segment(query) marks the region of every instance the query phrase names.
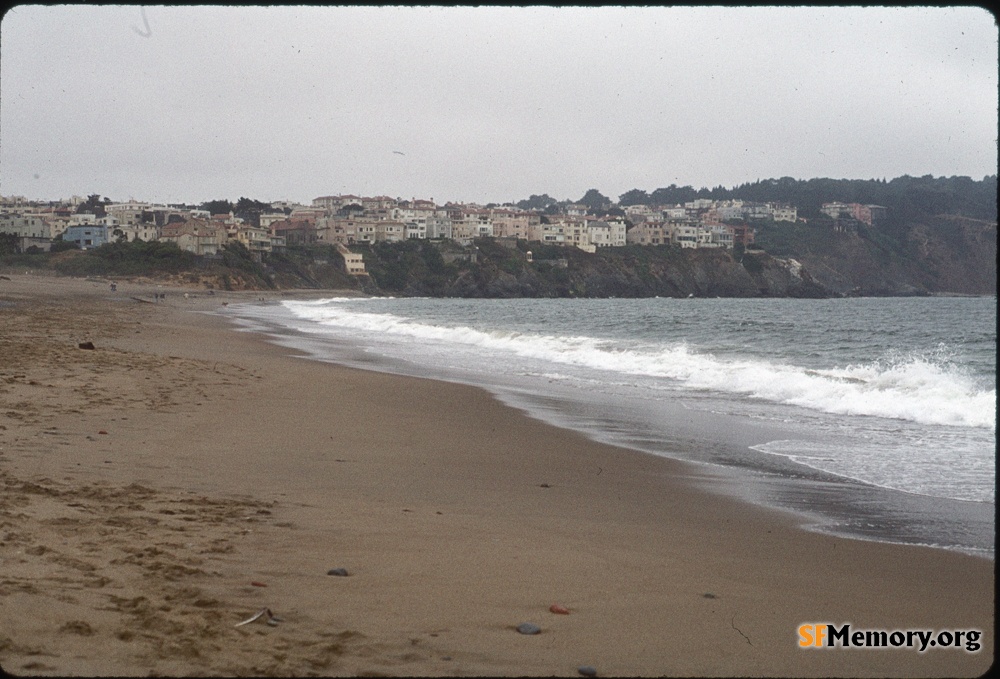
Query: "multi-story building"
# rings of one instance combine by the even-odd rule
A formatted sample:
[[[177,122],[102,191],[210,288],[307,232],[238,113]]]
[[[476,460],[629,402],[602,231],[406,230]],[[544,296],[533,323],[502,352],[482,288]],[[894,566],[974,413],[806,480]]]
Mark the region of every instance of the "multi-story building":
[[[7,213],[0,216],[0,233],[15,235],[21,238],[48,239],[52,237],[49,225],[40,215],[30,215],[14,213]]]
[[[345,231],[348,235],[348,244],[356,242],[376,242],[377,238],[377,220],[367,219],[362,220],[355,220],[348,223],[345,227]],[[354,235],[351,236],[352,230]]]
[[[633,223],[637,223],[649,220],[654,219],[656,215],[651,207],[647,205],[637,204],[639,205],[630,205],[623,208],[626,215]]]
[[[436,210],[433,215],[427,217],[426,225],[427,233],[427,238],[434,239],[440,239],[442,238],[451,239],[453,233],[451,220],[446,211],[442,210]]]
[[[159,240],[165,242],[174,242],[182,250],[202,256],[213,256],[217,254],[228,239],[225,226],[219,225],[205,219],[192,219],[185,222],[176,222],[165,225],[161,229]]]
[[[376,220],[365,217],[356,218],[350,217],[330,217],[317,220],[317,238],[319,242],[340,243],[347,245],[359,242],[374,242],[376,238]]]
[[[712,207],[714,203],[713,199],[699,198],[684,204],[684,207],[689,210],[706,210]]]
[[[852,219],[870,226],[884,217],[887,211],[885,207],[876,205],[864,205],[856,203],[846,203],[835,202],[831,203],[824,203],[820,210],[835,220],[846,219]]]
[[[354,253],[341,243],[337,243],[337,249],[343,258],[346,272],[352,275],[367,275],[363,260],[363,256],[359,253]]]
[[[322,209],[326,214],[331,215],[349,205],[356,205],[361,206],[363,198],[352,194],[344,194],[346,195],[328,196],[319,197],[312,200],[312,208]],[[278,206],[272,203],[272,207],[278,207]]]
[[[495,237],[505,237],[523,239],[527,239],[530,228],[540,223],[540,216],[536,213],[500,208],[489,211]]]
[[[283,212],[277,212],[275,213],[270,213],[260,214],[258,218],[258,223],[261,228],[269,229],[271,225],[277,222],[281,222],[287,220],[287,215]]]
[[[77,226],[96,225],[97,223],[97,218],[96,214],[90,213],[74,213],[70,218],[68,224],[69,227]]]
[[[733,249],[734,239],[734,232],[730,226],[718,224],[720,225],[714,225],[708,228],[710,241],[710,247],[720,247],[729,249]]]
[[[261,258],[264,253],[272,252],[272,246],[271,233],[268,229],[264,229],[246,224],[242,224],[236,229],[235,240],[243,244],[255,258]]]
[[[537,241],[550,244],[565,244],[567,240],[564,223],[558,222],[556,223],[540,223],[529,228],[529,241]]]
[[[600,220],[596,220],[588,224],[587,231],[588,241],[594,248],[609,247],[612,245],[611,238],[611,226],[606,222]]]
[[[413,222],[408,222],[405,224],[406,228],[406,239],[427,239],[427,234],[426,219],[423,223]]]
[[[624,209],[628,218],[634,221],[636,217],[653,217],[653,209],[647,205],[626,205]]]
[[[772,218],[772,209],[771,205],[764,203],[756,203],[746,202],[744,204],[745,214],[743,218],[753,220],[762,220]]]
[[[797,221],[797,208],[789,205],[771,205],[771,214],[774,221],[778,221],[793,222]]]
[[[689,220],[670,220],[665,223],[665,229],[670,235],[670,242],[683,248],[697,248],[703,240],[701,232],[702,230],[698,224]]]
[[[378,242],[397,242],[407,239],[407,224],[398,221],[380,220],[375,223],[375,240]]]
[[[142,222],[134,224],[122,224],[111,227],[110,236],[113,241],[120,238],[128,242],[141,241],[149,242],[157,240],[159,236],[159,230],[155,224]]]
[[[670,236],[669,232],[665,227],[663,221],[649,220],[634,225],[626,234],[626,241],[628,244],[645,245],[663,245],[670,243]]]
[[[288,216],[289,219],[298,220],[307,220],[314,223],[320,218],[326,216],[326,210],[322,208],[310,207],[299,207],[292,209]]]
[[[108,227],[102,224],[91,223],[93,224],[80,224],[68,226],[66,230],[63,234],[63,242],[73,242],[82,249],[88,249],[98,247],[108,242]]]
[[[589,243],[596,247],[620,247],[627,244],[627,225],[623,219],[610,219],[606,220],[593,220],[588,227]]]
[[[742,200],[731,200],[715,206],[716,213],[719,219],[723,221],[727,220],[744,219],[746,214]]]
[[[105,205],[106,214],[117,219],[120,225],[138,225],[142,220],[142,216],[143,212],[148,211],[152,206],[148,203],[139,202],[132,200],[125,203],[114,203]]]
[[[285,219],[280,221],[271,222],[268,227],[262,227],[267,229],[272,236],[281,238],[284,245],[289,246],[298,246],[309,245],[316,242],[318,238],[317,231],[317,225],[307,220],[297,220]]]
[[[849,204],[837,202],[833,202],[829,203],[824,203],[820,209],[821,212],[834,219],[838,219],[842,217],[847,217],[852,216],[852,210]]]
[[[17,249],[22,252],[33,246],[41,250],[48,251],[50,247],[53,235],[49,222],[39,215],[25,215],[13,213],[5,213],[0,216],[0,233],[11,235],[17,237]]]
[[[461,242],[467,242],[474,238],[485,237],[490,237],[494,235],[492,222],[488,210],[468,207],[452,208],[449,212],[452,225],[452,239]]]
[[[610,246],[615,247],[624,247],[627,243],[627,221],[623,218],[608,218],[606,221],[609,225],[611,229],[610,238]]]
[[[397,206],[397,200],[387,196],[377,196],[375,197],[363,197],[361,200],[361,204],[365,211],[389,210]]]
[[[284,212],[290,212],[296,208],[306,207],[292,201],[275,201],[270,203],[270,206],[272,210]]]
[[[590,240],[590,224],[595,220],[582,217],[566,217],[561,219],[554,219],[553,223],[557,222],[562,226],[565,239],[564,243],[568,246],[574,246],[592,253],[595,249]]]
[[[431,201],[419,200],[414,200],[400,202],[395,206],[387,210],[386,218],[396,221],[401,221],[407,223],[412,223],[417,225],[426,231],[427,219],[435,214],[435,207]]]

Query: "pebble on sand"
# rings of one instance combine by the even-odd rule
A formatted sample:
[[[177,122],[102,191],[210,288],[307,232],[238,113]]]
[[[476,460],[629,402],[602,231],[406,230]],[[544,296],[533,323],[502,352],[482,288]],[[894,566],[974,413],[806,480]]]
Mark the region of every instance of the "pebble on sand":
[[[591,666],[580,666],[577,670],[580,675],[588,677],[593,677],[597,676],[597,672],[595,668]]]
[[[541,628],[537,625],[530,623],[525,622],[518,625],[516,629],[519,633],[527,635],[533,635],[541,633]]]
[[[563,615],[568,615],[570,611],[565,607],[559,604],[555,603],[548,608],[551,613]]]
[[[327,575],[344,577],[349,575],[348,571],[344,568],[334,568],[327,571]]]

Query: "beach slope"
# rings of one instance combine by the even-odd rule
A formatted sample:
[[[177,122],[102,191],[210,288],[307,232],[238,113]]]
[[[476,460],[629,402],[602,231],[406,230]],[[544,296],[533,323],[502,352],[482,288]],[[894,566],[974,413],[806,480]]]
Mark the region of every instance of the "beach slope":
[[[107,282],[7,274],[0,287],[0,668],[17,675],[576,676],[583,665],[603,676],[978,676],[993,663],[994,562],[935,549],[854,541],[803,531],[790,516],[700,490],[698,467],[603,445],[534,420],[471,387],[352,369],[308,360],[207,312],[262,294],[215,293],[119,281],[114,293]],[[803,649],[798,629],[805,623],[850,623],[855,630],[981,630],[981,648]],[[520,634],[516,626],[537,624],[539,634]]]

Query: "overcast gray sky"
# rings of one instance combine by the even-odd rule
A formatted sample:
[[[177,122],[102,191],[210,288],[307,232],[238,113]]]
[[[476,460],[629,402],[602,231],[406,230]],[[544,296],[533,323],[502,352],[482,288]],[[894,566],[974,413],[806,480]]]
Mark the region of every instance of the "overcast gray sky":
[[[342,193],[487,203],[521,200],[534,193],[575,200],[594,187],[613,199],[633,187],[649,191],[670,185],[729,186],[771,177],[891,178],[905,174],[966,175],[979,179],[997,170],[998,31],[993,15],[981,8],[852,8],[293,7],[25,6],[7,11],[0,27],[0,194],[47,200],[96,193],[113,198],[198,203],[215,198],[310,201],[317,196]]]

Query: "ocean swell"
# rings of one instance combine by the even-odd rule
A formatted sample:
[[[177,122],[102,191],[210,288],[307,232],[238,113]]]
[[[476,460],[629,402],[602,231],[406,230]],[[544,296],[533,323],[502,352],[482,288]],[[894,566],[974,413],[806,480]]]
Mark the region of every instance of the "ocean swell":
[[[959,368],[944,349],[928,354],[891,352],[878,360],[861,364],[814,369],[751,356],[718,356],[685,343],[662,344],[629,340],[485,330],[417,322],[394,314],[358,312],[337,303],[336,299],[309,302],[287,301],[283,305],[298,317],[315,324],[313,332],[333,327],[386,337],[417,340],[443,348],[464,347],[619,374],[672,380],[674,386],[735,394],[836,414],[894,418],[925,424],[989,428],[995,429],[996,391],[978,383]]]

